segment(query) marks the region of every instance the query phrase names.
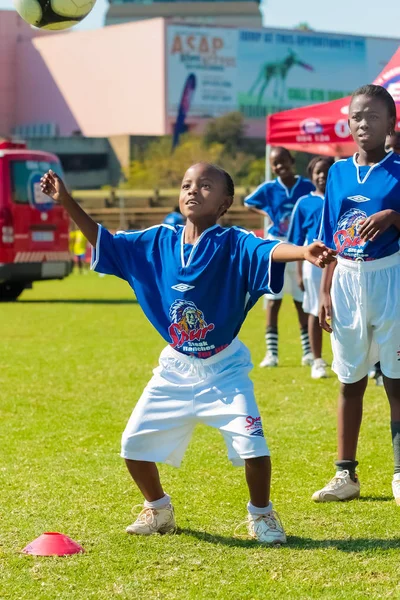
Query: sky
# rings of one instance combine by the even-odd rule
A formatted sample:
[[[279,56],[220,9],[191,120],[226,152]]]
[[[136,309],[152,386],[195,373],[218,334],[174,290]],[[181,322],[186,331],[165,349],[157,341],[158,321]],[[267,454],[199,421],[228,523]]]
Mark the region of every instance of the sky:
[[[372,35],[380,37],[400,37],[400,0],[385,0],[378,4],[373,0],[334,0],[329,3],[325,0],[263,0],[264,26],[290,28],[302,22],[307,22],[311,28],[321,31],[367,35]],[[107,8],[107,0],[97,0],[96,4],[91,13],[76,29],[95,29],[102,26]],[[0,0],[0,9],[13,9],[12,0]],[[379,4],[386,7],[384,11],[378,11]]]

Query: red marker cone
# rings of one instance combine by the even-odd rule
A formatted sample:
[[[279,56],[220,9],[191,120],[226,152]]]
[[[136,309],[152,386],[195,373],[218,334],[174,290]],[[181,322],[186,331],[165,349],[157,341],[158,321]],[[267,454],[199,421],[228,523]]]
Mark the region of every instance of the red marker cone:
[[[23,549],[23,553],[39,556],[49,556],[53,555],[60,556],[70,555],[75,553],[84,552],[84,549],[76,542],[67,536],[63,534],[55,532],[45,532],[29,544]]]

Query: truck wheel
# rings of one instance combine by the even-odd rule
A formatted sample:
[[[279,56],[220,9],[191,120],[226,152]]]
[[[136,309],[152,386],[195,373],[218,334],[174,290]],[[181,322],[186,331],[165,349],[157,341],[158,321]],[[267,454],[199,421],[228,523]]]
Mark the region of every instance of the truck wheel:
[[[6,282],[0,284],[0,302],[15,301],[19,296],[25,288],[24,284],[19,283],[15,282]]]

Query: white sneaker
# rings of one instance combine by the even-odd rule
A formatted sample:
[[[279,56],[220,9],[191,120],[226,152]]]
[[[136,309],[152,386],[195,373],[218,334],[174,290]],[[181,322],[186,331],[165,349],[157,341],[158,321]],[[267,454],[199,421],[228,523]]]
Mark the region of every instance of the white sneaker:
[[[330,482],[323,488],[312,495],[312,499],[316,502],[327,502],[351,500],[360,497],[360,484],[358,478],[355,483],[351,478],[348,470],[344,470],[336,473]]]
[[[286,543],[287,539],[280,519],[276,511],[272,510],[270,513],[263,515],[254,515],[248,512],[247,523],[247,527],[248,533],[252,538],[257,540],[262,543],[273,545]]]
[[[398,506],[400,506],[400,474],[395,474],[392,481],[392,488],[395,501]]]
[[[173,505],[169,503],[165,508],[155,509],[145,507],[138,516],[135,522],[126,528],[126,532],[130,534],[142,535],[163,534],[174,532],[176,528]]]
[[[270,352],[268,350],[264,358],[259,365],[261,367],[277,367],[278,365],[278,357]]]
[[[382,375],[378,375],[376,378],[376,386],[382,387],[384,386],[383,377]]]
[[[311,372],[311,377],[314,379],[318,379],[325,378],[327,377],[326,364],[324,360],[320,358],[319,359],[315,359],[312,365]]]
[[[375,367],[373,367],[369,370],[368,374],[368,378],[373,379],[377,376],[376,375],[377,371],[376,371]]]
[[[314,356],[311,351],[306,354],[302,356],[301,365],[304,366],[312,366],[314,361]]]

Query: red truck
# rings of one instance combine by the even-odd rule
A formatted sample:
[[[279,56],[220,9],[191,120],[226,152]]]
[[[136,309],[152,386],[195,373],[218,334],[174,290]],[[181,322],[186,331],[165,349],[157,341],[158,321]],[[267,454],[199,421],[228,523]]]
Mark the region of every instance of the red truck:
[[[27,149],[25,142],[0,141],[0,301],[8,301],[17,299],[24,289],[31,287],[34,281],[64,278],[70,274],[72,267],[72,258],[69,251],[69,218],[65,210],[53,202],[41,192],[39,183],[42,175],[50,168],[62,176],[62,169],[59,159],[51,153]]]

